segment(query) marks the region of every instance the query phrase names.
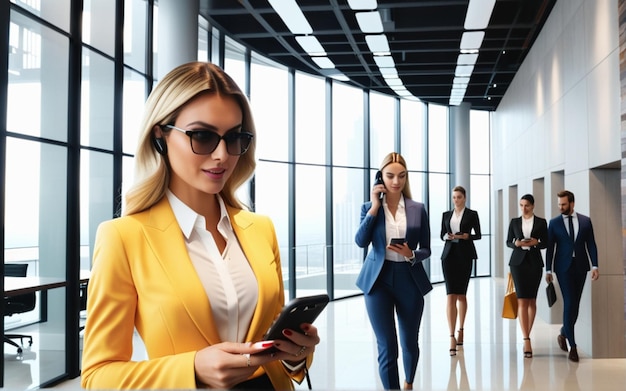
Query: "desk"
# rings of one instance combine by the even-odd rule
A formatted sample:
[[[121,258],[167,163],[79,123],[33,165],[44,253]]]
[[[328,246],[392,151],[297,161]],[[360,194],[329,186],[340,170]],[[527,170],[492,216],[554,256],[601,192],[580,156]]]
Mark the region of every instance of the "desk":
[[[47,321],[47,301],[46,296],[48,290],[67,286],[67,282],[63,279],[50,277],[12,277],[4,276],[4,297],[20,295],[40,291],[42,296],[40,305],[41,313],[41,321]],[[4,357],[0,367],[0,388],[4,387]],[[2,330],[2,334],[4,337],[4,330]],[[4,352],[4,347],[0,350]],[[4,341],[1,342],[4,345]]]
[[[39,291],[45,291],[56,288],[61,287],[66,285],[66,281],[62,279],[50,277],[8,277],[4,276],[4,295],[8,297]]]

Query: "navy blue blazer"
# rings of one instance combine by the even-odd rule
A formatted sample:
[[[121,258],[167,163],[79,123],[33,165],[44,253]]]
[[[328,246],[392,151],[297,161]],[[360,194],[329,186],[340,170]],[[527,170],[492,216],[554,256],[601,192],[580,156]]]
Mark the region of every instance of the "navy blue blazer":
[[[481,239],[482,236],[480,226],[479,217],[477,212],[466,207],[460,223],[460,233],[469,233],[470,237],[466,240],[459,240],[458,245],[460,250],[463,254],[467,255],[467,259],[476,259],[478,258],[476,249],[473,241]],[[445,260],[449,254],[452,247],[453,242],[449,240],[445,240],[445,236],[451,232],[450,221],[454,210],[443,212],[442,219],[442,223],[440,235],[440,238],[446,242],[440,259]]]
[[[590,270],[589,260],[594,267],[598,267],[598,263],[597,248],[594,236],[592,224],[590,218],[577,212],[576,214],[579,224],[579,228],[575,240],[572,242],[566,229],[563,216],[559,215],[550,220],[548,231],[548,241],[546,257],[546,271],[550,271],[554,270],[557,274],[565,272],[569,269],[573,262],[575,262],[574,266],[578,271],[585,272]],[[576,258],[571,256],[575,253]]]
[[[362,248],[367,248],[371,242],[372,246],[365,259],[363,266],[356,280],[356,285],[367,295],[373,287],[385,261],[385,254],[387,243],[384,211],[383,207],[379,208],[377,215],[373,216],[367,213],[371,207],[371,202],[367,202],[362,205],[360,225],[355,236],[355,243]],[[433,288],[421,262],[431,256],[430,241],[430,232],[429,221],[424,204],[405,198],[405,206],[407,226],[406,231],[406,238],[407,244],[413,251],[415,258],[410,268],[412,277],[422,295],[427,295]]]
[[[547,247],[548,237],[548,231],[546,219],[534,216],[532,229],[530,237],[539,240],[539,243],[528,250],[526,250],[521,247],[516,247],[514,243],[515,239],[523,239],[524,235],[522,229],[522,217],[514,218],[510,221],[506,243],[507,246],[513,249],[509,263],[509,266],[514,265],[520,265],[526,256],[528,256],[530,261],[540,264],[542,268],[544,265],[543,259],[540,250]]]

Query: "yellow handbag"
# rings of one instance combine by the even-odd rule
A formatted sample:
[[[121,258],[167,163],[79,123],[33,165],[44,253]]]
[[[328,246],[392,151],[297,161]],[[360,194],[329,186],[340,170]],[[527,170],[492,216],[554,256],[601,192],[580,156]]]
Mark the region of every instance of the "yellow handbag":
[[[518,311],[517,298],[515,288],[512,276],[510,272],[508,274],[508,280],[507,289],[505,293],[503,304],[502,313],[502,318],[513,319],[517,319],[517,309]]]

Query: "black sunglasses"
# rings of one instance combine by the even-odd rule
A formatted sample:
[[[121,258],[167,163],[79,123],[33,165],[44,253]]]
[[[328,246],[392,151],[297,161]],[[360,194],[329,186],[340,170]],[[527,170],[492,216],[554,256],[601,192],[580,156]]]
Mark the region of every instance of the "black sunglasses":
[[[253,138],[253,134],[248,132],[231,132],[221,136],[215,132],[210,130],[186,130],[170,125],[164,125],[168,128],[177,130],[186,134],[190,139],[190,143],[193,153],[201,155],[207,155],[212,153],[218,146],[221,140],[225,141],[228,154],[236,156],[244,154],[248,149]]]

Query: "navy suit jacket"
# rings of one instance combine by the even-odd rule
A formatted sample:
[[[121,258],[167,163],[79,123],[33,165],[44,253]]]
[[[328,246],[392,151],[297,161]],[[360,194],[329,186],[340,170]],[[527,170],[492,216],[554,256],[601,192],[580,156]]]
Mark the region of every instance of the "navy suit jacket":
[[[527,255],[532,263],[533,262],[540,264],[542,268],[544,265],[540,250],[547,247],[548,239],[548,231],[546,219],[534,216],[532,229],[530,237],[540,240],[539,241],[538,245],[526,250],[521,247],[516,247],[514,243],[515,239],[523,239],[524,235],[522,229],[522,217],[513,218],[510,223],[507,238],[506,245],[513,249],[510,260],[509,265],[520,265]]]
[[[477,212],[466,207],[460,222],[460,233],[469,233],[470,235],[469,240],[459,240],[458,244],[462,253],[467,255],[467,259],[477,259],[477,252],[473,241],[481,239],[482,236],[480,226],[479,217]],[[444,248],[440,259],[445,260],[450,252],[452,245],[452,241],[443,239],[451,231],[450,222],[452,216],[453,210],[442,213],[442,223],[440,235],[440,239],[445,240]]]
[[[550,271],[554,270],[557,274],[566,272],[575,261],[574,268],[582,273],[590,270],[589,260],[594,267],[598,266],[597,248],[594,236],[592,224],[590,218],[577,212],[579,227],[575,241],[572,242],[565,226],[564,219],[562,215],[553,218],[550,222],[548,232],[548,242],[546,258],[546,271]],[[575,252],[575,258],[572,257]]]
[[[385,253],[387,244],[384,209],[380,207],[376,216],[368,214],[372,202],[367,202],[362,205],[360,225],[355,236],[355,243],[362,248],[367,248],[371,242],[372,247],[366,257],[362,268],[355,284],[367,295],[373,287],[385,261]],[[407,244],[413,251],[415,258],[410,268],[412,277],[423,296],[433,289],[423,266],[421,262],[431,256],[430,241],[430,232],[429,221],[424,204],[405,198],[405,207],[407,224],[405,237]]]

